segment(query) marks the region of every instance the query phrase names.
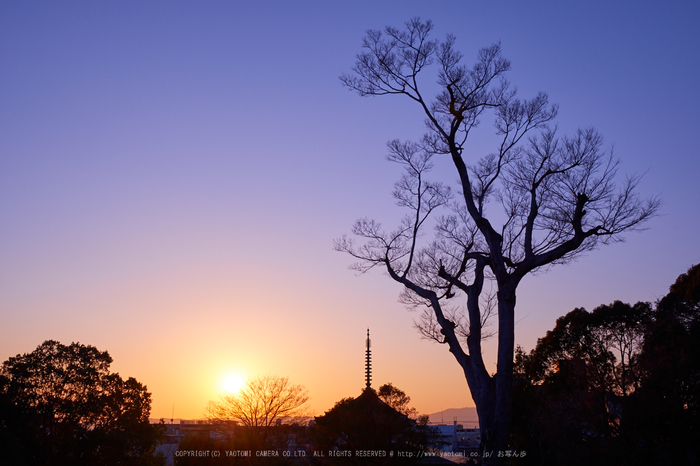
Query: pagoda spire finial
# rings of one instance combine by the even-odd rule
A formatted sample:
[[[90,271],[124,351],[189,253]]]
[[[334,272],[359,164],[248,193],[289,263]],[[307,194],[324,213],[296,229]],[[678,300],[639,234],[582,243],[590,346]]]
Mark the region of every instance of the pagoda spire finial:
[[[366,387],[367,389],[371,388],[371,351],[370,349],[371,343],[369,335],[369,328],[367,329],[366,350]]]

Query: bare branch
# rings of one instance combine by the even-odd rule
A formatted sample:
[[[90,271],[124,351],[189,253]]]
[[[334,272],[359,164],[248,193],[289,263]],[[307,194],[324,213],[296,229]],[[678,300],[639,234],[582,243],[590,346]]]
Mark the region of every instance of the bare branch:
[[[250,427],[271,427],[278,419],[282,420],[307,416],[305,406],[309,398],[307,390],[303,386],[291,384],[287,377],[267,376],[254,378],[247,382],[245,387],[239,393],[223,395],[220,400],[210,402],[207,409],[206,418],[227,421],[233,420]]]
[[[422,312],[415,323],[422,336],[446,344],[462,367],[483,421],[484,432],[493,432],[494,451],[508,443],[507,425],[496,425],[509,418],[514,347],[516,290],[521,279],[530,272],[568,261],[603,244],[621,241],[625,232],[638,230],[659,211],[659,198],[642,199],[638,193],[639,175],[618,180],[619,161],[603,145],[603,138],[594,128],[580,129],[572,136],[558,136],[549,126],[559,111],[542,91],[530,100],[517,98],[506,77],[511,64],[501,56],[500,43],[481,49],[472,67],[464,64],[453,35],[440,42],[428,39],[433,24],[415,19],[408,22],[405,29],[386,28],[384,32],[368,31],[352,74],[340,77],[345,86],[363,95],[404,94],[417,103],[426,119],[427,133],[417,142],[390,141],[388,159],[405,168],[392,193],[398,206],[409,213],[395,230],[386,233],[377,222],[362,218],[353,226],[353,234],[363,241],[359,246],[345,236],[334,246],[359,260],[353,267],[363,273],[381,264],[392,279],[403,286],[401,302]],[[484,116],[492,116],[498,144],[493,152],[480,158],[468,152],[467,140]],[[453,199],[449,185],[426,180],[435,156],[448,155],[459,177],[455,191],[461,194]],[[481,340],[498,332],[497,376],[491,377],[482,362]],[[432,100],[426,100],[418,83],[432,67],[440,90]],[[487,321],[497,310],[498,330],[484,331]],[[430,226],[434,227],[433,239],[424,240]],[[489,208],[501,206],[502,214],[489,212]],[[448,208],[440,217],[432,217],[441,208]],[[466,339],[467,352],[461,346]]]

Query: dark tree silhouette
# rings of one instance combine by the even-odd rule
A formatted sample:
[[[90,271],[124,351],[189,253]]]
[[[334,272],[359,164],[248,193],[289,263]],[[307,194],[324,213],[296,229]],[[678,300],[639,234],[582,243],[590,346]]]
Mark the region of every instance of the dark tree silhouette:
[[[623,428],[622,423],[634,402],[629,399],[641,385],[642,377],[639,361],[645,333],[652,318],[652,309],[648,303],[627,304],[617,301],[610,305],[599,306],[591,312],[581,308],[575,309],[557,320],[555,328],[539,339],[536,348],[528,355],[518,348],[516,355],[516,371],[513,438],[520,448],[527,451],[532,464],[587,464],[595,459],[601,464],[624,464],[631,458],[622,440]]]
[[[555,328],[539,339],[536,347],[530,355],[530,370],[532,379],[539,382],[559,376],[566,361],[576,360],[585,366],[585,374],[581,374],[588,384],[594,384],[603,391],[619,396],[628,395],[638,388],[641,378],[638,358],[641,352],[644,335],[651,320],[652,310],[648,303],[638,303],[631,305],[617,301],[612,304],[600,306],[589,313],[584,308],[579,308],[558,319]]]
[[[389,383],[380,386],[377,392],[378,397],[385,403],[400,413],[410,417],[417,417],[418,414],[416,409],[409,406],[411,398],[405,392]]]
[[[513,440],[528,452],[527,464],[588,464],[633,465],[646,463],[664,465],[700,465],[696,442],[700,416],[700,266],[695,266],[681,276],[654,308],[644,302],[633,306],[619,302],[596,308],[592,313],[579,308],[558,319],[555,327],[539,340],[535,349],[527,354],[518,348],[515,366]]]
[[[104,465],[129,464],[158,464],[158,459],[153,457],[155,447],[164,430],[162,426],[150,426],[149,419],[151,397],[144,386],[132,378],[124,380],[117,374],[108,372],[112,359],[107,352],[76,343],[66,346],[54,341],[46,341],[31,353],[9,358],[0,369],[0,439],[12,439],[15,443],[10,450],[21,460],[18,464]]]
[[[670,288],[669,293],[658,302],[653,321],[645,334],[642,352],[638,360],[642,379],[640,389],[635,393],[636,409],[630,409],[624,426],[635,441],[635,448],[640,457],[655,464],[669,465],[676,464],[699,465],[700,461],[697,445],[698,432],[700,428],[700,265],[695,265],[679,277]]]
[[[343,84],[363,96],[401,95],[415,102],[426,118],[427,132],[418,142],[390,141],[388,158],[406,169],[392,192],[398,204],[409,212],[397,229],[388,231],[372,219],[357,220],[351,232],[364,241],[358,245],[348,236],[336,241],[335,248],[359,259],[354,267],[363,273],[378,265],[405,288],[402,298],[409,306],[426,306],[418,326],[423,335],[445,344],[461,366],[477,408],[486,450],[504,450],[508,443],[511,415],[516,289],[526,274],[550,265],[568,262],[583,252],[622,239],[622,233],[637,229],[658,211],[658,199],[641,200],[635,190],[640,178],[636,176],[617,182],[618,161],[609,150],[604,150],[602,136],[593,128],[579,130],[572,136],[559,136],[547,125],[555,119],[558,107],[549,104],[547,94],[541,93],[530,100],[519,100],[504,76],[510,67],[498,44],[481,50],[473,67],[465,66],[451,34],[444,41],[430,40],[431,21],[410,20],[403,31],[389,26],[384,32],[368,30],[352,73],[340,77]],[[467,140],[483,118],[492,118],[498,142],[492,154],[473,154]],[[490,333],[483,326],[492,311],[497,312],[498,353],[496,374],[490,375],[482,358],[481,340]],[[447,157],[455,167],[459,181],[457,196],[447,185],[426,179],[436,157]],[[423,93],[424,75],[437,67],[438,94],[430,101]],[[447,208],[447,213],[435,220],[435,236],[425,244],[419,244],[436,210]]]

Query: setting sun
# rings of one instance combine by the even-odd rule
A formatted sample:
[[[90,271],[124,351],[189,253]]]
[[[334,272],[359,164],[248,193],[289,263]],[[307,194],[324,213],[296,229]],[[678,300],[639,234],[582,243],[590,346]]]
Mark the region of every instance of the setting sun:
[[[225,393],[230,394],[236,394],[242,389],[245,384],[245,379],[241,376],[237,374],[232,374],[225,377],[222,384],[222,388]]]

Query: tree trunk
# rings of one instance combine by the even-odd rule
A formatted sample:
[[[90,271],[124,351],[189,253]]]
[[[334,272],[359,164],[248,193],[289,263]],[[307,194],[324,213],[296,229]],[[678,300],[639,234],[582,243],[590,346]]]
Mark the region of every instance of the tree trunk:
[[[496,428],[496,443],[495,447],[499,450],[504,450],[508,448],[511,420],[512,392],[515,340],[514,317],[516,300],[515,293],[515,286],[502,286],[498,293],[499,325],[499,335],[497,371],[496,377],[496,411],[495,416]]]
[[[498,292],[499,327],[498,342],[497,371],[495,376],[477,377],[479,379],[471,391],[476,405],[482,439],[481,444],[482,465],[501,465],[506,457],[500,457],[498,452],[504,452],[509,449],[509,441],[511,422],[513,367],[514,349],[514,320],[515,298],[514,286],[506,285]]]
[[[481,435],[480,454],[483,459],[481,464],[494,464],[489,461],[490,452],[494,449],[494,443],[496,427],[495,422],[495,415],[496,397],[495,382],[490,376],[486,383],[485,389],[481,391],[480,396],[476,396],[472,389],[472,397],[476,405]]]

